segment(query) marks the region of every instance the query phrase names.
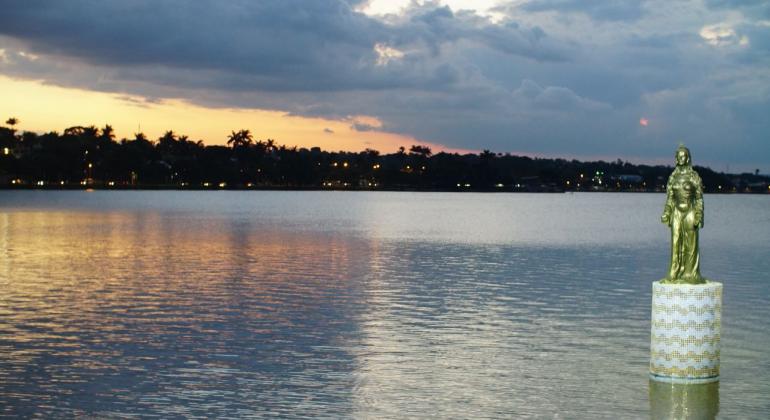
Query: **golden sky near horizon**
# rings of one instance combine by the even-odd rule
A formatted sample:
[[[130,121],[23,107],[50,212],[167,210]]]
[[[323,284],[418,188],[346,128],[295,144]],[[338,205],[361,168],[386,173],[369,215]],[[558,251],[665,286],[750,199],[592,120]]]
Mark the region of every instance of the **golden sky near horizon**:
[[[392,153],[402,146],[408,148],[413,144],[428,144],[435,150],[458,151],[405,136],[378,131],[355,131],[350,127],[355,121],[377,127],[381,123],[375,118],[364,116],[355,116],[345,120],[334,120],[293,116],[281,111],[252,109],[210,108],[193,104],[182,100],[170,99],[157,103],[145,101],[139,97],[54,86],[35,81],[14,79],[0,75],[0,90],[3,94],[3,99],[0,103],[0,118],[3,122],[12,116],[19,119],[18,130],[42,133],[52,131],[62,132],[65,128],[77,125],[102,127],[106,124],[112,125],[116,132],[116,138],[133,138],[134,133],[142,131],[151,139],[156,139],[168,130],[189,136],[191,140],[202,140],[207,144],[225,144],[228,136],[233,130],[250,129],[256,140],[274,139],[278,144],[311,148],[315,145],[330,151],[346,150],[355,152],[370,148],[386,153]]]

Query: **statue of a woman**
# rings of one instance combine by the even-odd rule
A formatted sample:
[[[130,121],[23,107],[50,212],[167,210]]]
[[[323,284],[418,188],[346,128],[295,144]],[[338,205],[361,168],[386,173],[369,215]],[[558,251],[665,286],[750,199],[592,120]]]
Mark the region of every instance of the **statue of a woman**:
[[[661,221],[671,227],[671,257],[669,273],[664,282],[671,283],[678,283],[697,284],[706,283],[699,273],[699,255],[698,236],[699,230],[704,224],[703,187],[701,179],[691,166],[690,151],[681,143],[675,154],[676,167],[668,179],[667,190],[667,199]]]

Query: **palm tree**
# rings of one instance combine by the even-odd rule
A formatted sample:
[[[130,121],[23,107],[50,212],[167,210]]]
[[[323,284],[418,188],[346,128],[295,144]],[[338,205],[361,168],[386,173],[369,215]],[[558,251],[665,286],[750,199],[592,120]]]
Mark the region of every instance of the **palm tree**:
[[[10,151],[11,148],[14,148],[14,144],[19,140],[16,136],[16,131],[14,127],[19,121],[14,117],[10,117],[6,122],[11,128],[0,127],[0,145],[4,154],[6,150]]]
[[[276,148],[276,144],[275,140],[271,139],[267,139],[265,143],[266,150],[269,152],[271,152],[275,150]]]
[[[105,139],[111,140],[115,138],[114,130],[112,126],[109,124],[107,124],[102,128],[101,133],[101,137]]]
[[[158,142],[157,146],[160,151],[165,153],[169,153],[173,151],[177,142],[177,135],[171,130],[167,130],[163,136],[158,138]]]
[[[432,152],[430,148],[431,147],[426,146],[416,145],[412,145],[410,149],[410,154],[414,154],[421,155],[425,157],[431,156]]]
[[[242,129],[238,131],[232,131],[228,138],[227,144],[232,146],[233,149],[235,149],[243,147],[247,147],[252,144],[253,140],[253,136],[248,129]]]
[[[64,136],[79,136],[83,135],[85,128],[86,127],[80,126],[73,126],[65,129],[63,133]]]
[[[99,136],[99,130],[96,126],[92,125],[85,127],[83,127],[83,130],[82,135],[86,137],[86,138],[95,139]]]
[[[496,156],[495,153],[494,153],[487,149],[484,149],[480,155],[479,153],[479,158],[483,161],[489,161],[493,160]]]
[[[11,128],[12,132],[15,132],[16,131],[14,126],[19,123],[19,122],[18,118],[12,117],[10,117],[6,122]]]

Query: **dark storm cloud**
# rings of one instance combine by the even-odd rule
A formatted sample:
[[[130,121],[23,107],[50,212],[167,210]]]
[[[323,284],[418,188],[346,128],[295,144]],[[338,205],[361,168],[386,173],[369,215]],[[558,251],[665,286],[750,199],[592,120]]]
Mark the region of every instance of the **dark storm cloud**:
[[[498,6],[496,21],[469,11],[454,11],[435,2],[414,2],[402,13],[378,19],[356,11],[366,1],[340,0],[186,1],[0,0],[0,74],[57,84],[139,96],[154,100],[179,97],[205,106],[277,109],[293,115],[332,118],[351,123],[357,131],[384,130],[463,149],[485,149],[568,156],[613,155],[621,158],[667,159],[680,139],[699,151],[700,162],[770,162],[770,147],[766,144],[770,98],[770,27],[759,12],[767,3],[744,1],[671,2],[667,0],[621,1],[533,0]],[[383,126],[364,124],[350,116],[366,115],[378,118]],[[649,119],[649,126],[638,125],[641,117]]]
[[[0,33],[26,40],[35,51],[79,58],[92,64],[114,66],[160,65],[178,68],[232,72],[253,86],[279,89],[342,88],[360,83],[359,62],[373,56],[372,45],[386,34],[383,25],[352,11],[346,2],[330,0],[309,2],[298,0],[266,1],[188,1],[180,0],[115,2],[79,0],[64,2],[52,0],[32,0],[23,2],[11,1],[0,2],[4,12],[0,15]],[[369,76],[369,83],[387,85],[379,73]]]
[[[455,16],[448,9],[434,8],[420,13],[394,27],[351,10],[351,1],[331,0],[218,1],[208,0],[191,1],[179,0],[114,2],[93,0],[31,0],[26,2],[0,1],[0,34],[22,39],[36,52],[77,58],[94,65],[139,67],[158,66],[209,72],[197,82],[201,87],[230,90],[250,89],[276,91],[298,91],[365,89],[385,89],[411,87],[429,88],[454,83],[455,71],[449,63],[426,63],[419,48],[428,45],[433,52],[442,45],[466,37],[490,41],[490,46],[507,52],[544,60],[560,58],[558,48],[547,44],[542,30],[513,27],[498,29],[474,20]],[[412,54],[393,66],[378,66],[378,56],[373,47],[378,43],[411,49]],[[193,81],[182,76],[181,82]]]
[[[421,6],[415,5],[407,11],[406,18],[401,22],[402,26],[394,39],[397,45],[407,44],[416,39],[426,43],[433,55],[437,55],[440,47],[450,41],[455,42],[463,40],[471,41],[506,54],[525,57],[539,61],[568,61],[571,55],[568,45],[552,39],[538,26],[526,27],[511,19],[500,25],[492,25],[488,20],[468,11],[453,13],[449,7],[438,7],[431,3]]]
[[[530,12],[539,12],[550,11],[582,13],[598,21],[632,21],[637,20],[644,14],[643,5],[643,1],[639,0],[532,0],[520,5],[521,9]]]

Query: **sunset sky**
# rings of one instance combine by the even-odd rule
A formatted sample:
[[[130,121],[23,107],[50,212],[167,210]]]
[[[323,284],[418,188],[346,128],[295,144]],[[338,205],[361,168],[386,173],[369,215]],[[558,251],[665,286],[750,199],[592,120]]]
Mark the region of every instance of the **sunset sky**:
[[[282,144],[356,151],[371,148],[390,153],[402,145],[429,144],[436,150],[475,151],[484,149],[528,155],[585,159],[623,159],[638,163],[671,163],[674,149],[681,140],[692,149],[695,162],[719,170],[770,172],[770,2],[758,0],[647,1],[627,0],[410,1],[406,0],[264,0],[260,1],[166,0],[102,1],[0,0],[0,119],[20,118],[19,129],[42,132],[77,125],[114,125],[119,137],[131,137],[140,129],[154,139],[169,129],[213,145],[225,143],[228,132],[247,127],[260,139],[272,138]]]

